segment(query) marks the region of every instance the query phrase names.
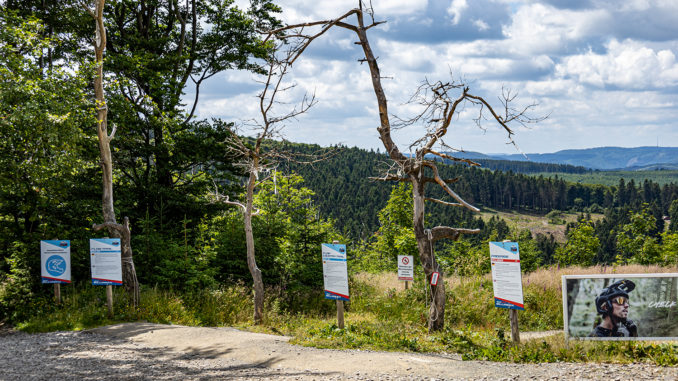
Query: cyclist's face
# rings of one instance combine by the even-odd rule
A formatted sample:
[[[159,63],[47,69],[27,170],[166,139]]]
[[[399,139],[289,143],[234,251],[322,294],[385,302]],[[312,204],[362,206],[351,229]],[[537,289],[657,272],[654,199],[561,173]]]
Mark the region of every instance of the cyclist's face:
[[[612,305],[613,309],[612,314],[613,316],[624,319],[628,316],[629,303],[627,298],[622,297],[618,297],[612,300]]]

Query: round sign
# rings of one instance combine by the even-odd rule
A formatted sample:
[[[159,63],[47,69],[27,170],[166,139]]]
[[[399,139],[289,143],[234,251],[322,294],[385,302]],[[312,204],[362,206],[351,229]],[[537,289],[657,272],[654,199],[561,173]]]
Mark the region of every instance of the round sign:
[[[409,258],[406,256],[405,255],[402,259],[402,263],[405,265],[407,265],[409,262]]]
[[[56,277],[61,275],[65,273],[66,269],[66,261],[61,256],[57,255],[52,255],[46,260],[45,264],[47,272],[52,276]]]

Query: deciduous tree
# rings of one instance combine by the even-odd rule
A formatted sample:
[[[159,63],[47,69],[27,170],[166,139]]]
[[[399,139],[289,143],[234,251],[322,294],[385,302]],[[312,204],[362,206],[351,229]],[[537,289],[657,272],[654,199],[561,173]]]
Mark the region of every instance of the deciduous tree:
[[[260,114],[259,118],[248,122],[249,132],[255,135],[254,139],[243,138],[234,132],[229,139],[230,145],[230,154],[244,170],[248,175],[245,187],[245,202],[231,201],[228,196],[221,199],[227,204],[234,205],[240,208],[242,212],[247,246],[247,264],[253,279],[254,293],[254,324],[261,324],[263,316],[264,288],[262,274],[256,262],[254,235],[252,225],[252,217],[260,212],[254,208],[254,198],[257,186],[275,174],[275,169],[279,160],[293,160],[293,154],[266,144],[272,139],[281,138],[285,123],[308,111],[315,104],[315,97],[304,95],[302,99],[297,106],[290,110],[279,111],[278,107],[286,93],[296,86],[285,82],[285,77],[291,66],[290,56],[294,52],[293,48],[277,45],[275,52],[267,57],[267,71],[262,80],[263,88],[258,97]],[[318,160],[313,155],[311,161]]]
[[[479,230],[441,226],[426,228],[424,220],[426,201],[464,208],[478,212],[477,208],[466,202],[449,186],[456,179],[445,179],[440,176],[436,162],[431,157],[475,164],[470,161],[454,157],[440,151],[437,147],[449,147],[443,140],[462,107],[467,106],[478,107],[479,112],[476,122],[480,126],[486,117],[498,123],[511,140],[514,131],[508,126],[513,123],[529,123],[537,120],[527,117],[526,112],[535,105],[516,110],[511,104],[515,97],[509,90],[502,93],[502,112],[498,113],[485,99],[472,93],[469,86],[463,83],[438,81],[432,82],[424,81],[412,98],[412,102],[420,105],[423,111],[414,117],[397,120],[400,125],[417,124],[427,126],[423,136],[410,144],[410,150],[415,155],[404,155],[391,136],[393,126],[389,112],[387,98],[382,85],[382,76],[368,37],[368,30],[382,23],[374,19],[374,13],[371,7],[360,1],[358,7],[347,12],[336,18],[292,25],[273,30],[268,35],[301,40],[291,62],[297,59],[311,43],[331,29],[337,27],[346,29],[355,33],[364,56],[360,61],[367,63],[371,76],[371,80],[377,103],[380,124],[377,129],[387,153],[394,164],[391,170],[379,180],[411,182],[413,189],[413,228],[419,251],[420,260],[427,278],[431,279],[433,273],[438,273],[442,280],[442,271],[434,256],[434,245],[436,241],[447,238],[455,240],[462,234],[474,234]],[[435,285],[430,285],[432,298],[428,323],[429,331],[436,331],[444,328],[445,294],[444,282],[440,281]],[[438,184],[454,201],[450,202],[427,197],[425,187],[430,184]]]
[[[105,0],[96,0],[93,8],[83,3],[83,6],[95,21],[95,37],[93,41],[95,57],[96,73],[94,79],[94,86],[97,115],[97,132],[102,172],[102,206],[104,223],[92,226],[96,230],[106,228],[112,237],[119,237],[121,241],[121,254],[123,283],[129,294],[133,305],[137,307],[139,300],[139,286],[133,260],[133,255],[131,245],[131,236],[128,217],[124,218],[124,224],[117,223],[114,207],[113,188],[113,162],[110,145],[115,136],[116,131],[115,127],[109,134],[108,129],[108,108],[104,92],[104,54],[106,47],[106,29],[104,23],[104,10]]]

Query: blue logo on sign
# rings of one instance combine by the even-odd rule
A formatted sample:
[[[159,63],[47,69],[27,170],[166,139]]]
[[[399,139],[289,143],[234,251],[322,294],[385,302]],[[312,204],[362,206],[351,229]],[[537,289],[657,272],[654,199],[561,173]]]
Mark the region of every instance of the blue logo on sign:
[[[61,256],[57,255],[53,255],[47,259],[46,264],[46,269],[48,273],[52,276],[57,277],[65,273],[66,269],[66,262]]]

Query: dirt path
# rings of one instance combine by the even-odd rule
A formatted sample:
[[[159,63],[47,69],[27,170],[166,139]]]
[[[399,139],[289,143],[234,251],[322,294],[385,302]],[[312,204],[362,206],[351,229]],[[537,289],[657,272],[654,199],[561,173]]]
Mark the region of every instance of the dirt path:
[[[354,350],[324,350],[290,345],[287,337],[245,332],[230,328],[183,327],[142,323],[129,323],[98,328],[82,332],[62,332],[32,335],[17,333],[0,336],[0,361],[5,371],[0,373],[0,379],[111,379],[132,380],[155,379],[177,380],[218,379],[268,379],[303,380],[344,379],[425,380],[438,379],[525,380],[529,379],[560,380],[590,379],[611,380],[673,380],[678,379],[678,369],[657,367],[644,364],[621,365],[575,364],[511,364],[475,361],[462,361],[456,356],[394,352],[378,352]]]

